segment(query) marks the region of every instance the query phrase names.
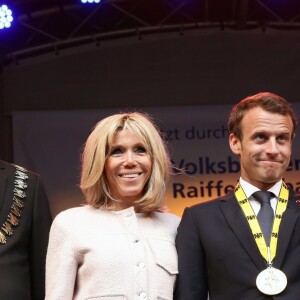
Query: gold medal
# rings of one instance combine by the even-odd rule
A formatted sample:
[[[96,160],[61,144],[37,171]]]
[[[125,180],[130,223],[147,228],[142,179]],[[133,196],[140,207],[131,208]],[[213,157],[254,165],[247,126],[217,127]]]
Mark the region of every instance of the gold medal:
[[[285,288],[287,284],[287,279],[285,274],[280,270],[273,267],[269,267],[258,274],[256,281],[256,284],[258,289],[263,293],[267,295],[275,295],[281,293]]]

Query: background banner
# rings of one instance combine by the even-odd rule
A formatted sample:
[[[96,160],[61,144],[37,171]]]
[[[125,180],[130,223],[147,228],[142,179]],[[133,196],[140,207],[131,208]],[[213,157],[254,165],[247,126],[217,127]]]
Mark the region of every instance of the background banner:
[[[166,137],[173,162],[178,167],[187,171],[185,175],[174,175],[167,191],[166,202],[171,212],[181,216],[185,207],[201,202],[208,201],[214,198],[225,194],[233,188],[239,178],[240,170],[238,157],[231,153],[228,143],[227,121],[229,112],[231,109],[231,105],[219,105],[215,106],[192,106],[156,107],[137,109],[116,109],[69,111],[30,111],[13,113],[13,134],[14,162],[41,174],[50,200],[51,209],[54,216],[62,210],[83,204],[84,200],[79,188],[81,150],[88,136],[96,123],[105,117],[114,113],[137,110],[150,114]],[[299,176],[300,162],[300,140],[297,134],[293,146],[293,153],[290,166],[285,177],[286,182],[296,190],[300,191],[300,180]],[[299,117],[300,114],[300,105],[296,103],[292,105]]]

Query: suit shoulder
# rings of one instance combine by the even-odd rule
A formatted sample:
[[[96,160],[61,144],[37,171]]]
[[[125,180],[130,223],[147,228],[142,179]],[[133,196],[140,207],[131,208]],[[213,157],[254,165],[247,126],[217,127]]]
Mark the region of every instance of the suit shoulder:
[[[37,173],[31,170],[29,170],[21,166],[17,165],[15,165],[13,163],[12,167],[18,169],[23,170],[29,175],[27,176],[40,178],[40,175]]]
[[[4,161],[0,160],[0,169],[6,172],[7,173],[14,172],[14,171],[16,167],[14,164]]]
[[[232,192],[231,190],[228,194],[220,196],[220,197],[210,200],[193,205],[189,207],[187,207],[188,210],[195,211],[202,210],[211,209],[215,207],[219,206],[220,202],[231,200],[235,198],[233,190]]]
[[[290,193],[289,200],[288,206],[289,205],[293,207],[295,207],[295,208],[300,210],[300,192],[292,191],[294,190],[289,190]]]
[[[39,177],[41,176],[37,173],[27,169],[22,166],[4,161],[1,161],[0,159],[0,169],[4,170],[7,174],[15,174],[13,173],[17,170],[24,172],[26,172],[29,177]]]
[[[13,168],[13,165],[5,161],[0,160],[0,167],[1,169],[6,168]]]

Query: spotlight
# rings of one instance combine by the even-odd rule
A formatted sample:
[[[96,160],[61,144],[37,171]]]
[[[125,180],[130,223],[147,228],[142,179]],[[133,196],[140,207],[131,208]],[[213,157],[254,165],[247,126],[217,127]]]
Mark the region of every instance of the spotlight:
[[[13,20],[12,12],[8,7],[8,6],[4,4],[0,6],[0,30],[3,29],[11,27],[11,24]]]
[[[81,2],[85,4],[88,3],[99,3],[102,1],[100,0],[81,0]]]

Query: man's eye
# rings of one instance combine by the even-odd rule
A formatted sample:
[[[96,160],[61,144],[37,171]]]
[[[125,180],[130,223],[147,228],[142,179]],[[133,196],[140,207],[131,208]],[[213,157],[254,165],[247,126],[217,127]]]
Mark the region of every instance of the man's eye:
[[[280,136],[278,136],[277,139],[279,142],[284,142],[288,140],[288,137],[284,135]]]
[[[267,138],[263,135],[261,134],[258,135],[254,138],[259,141],[263,141]]]

